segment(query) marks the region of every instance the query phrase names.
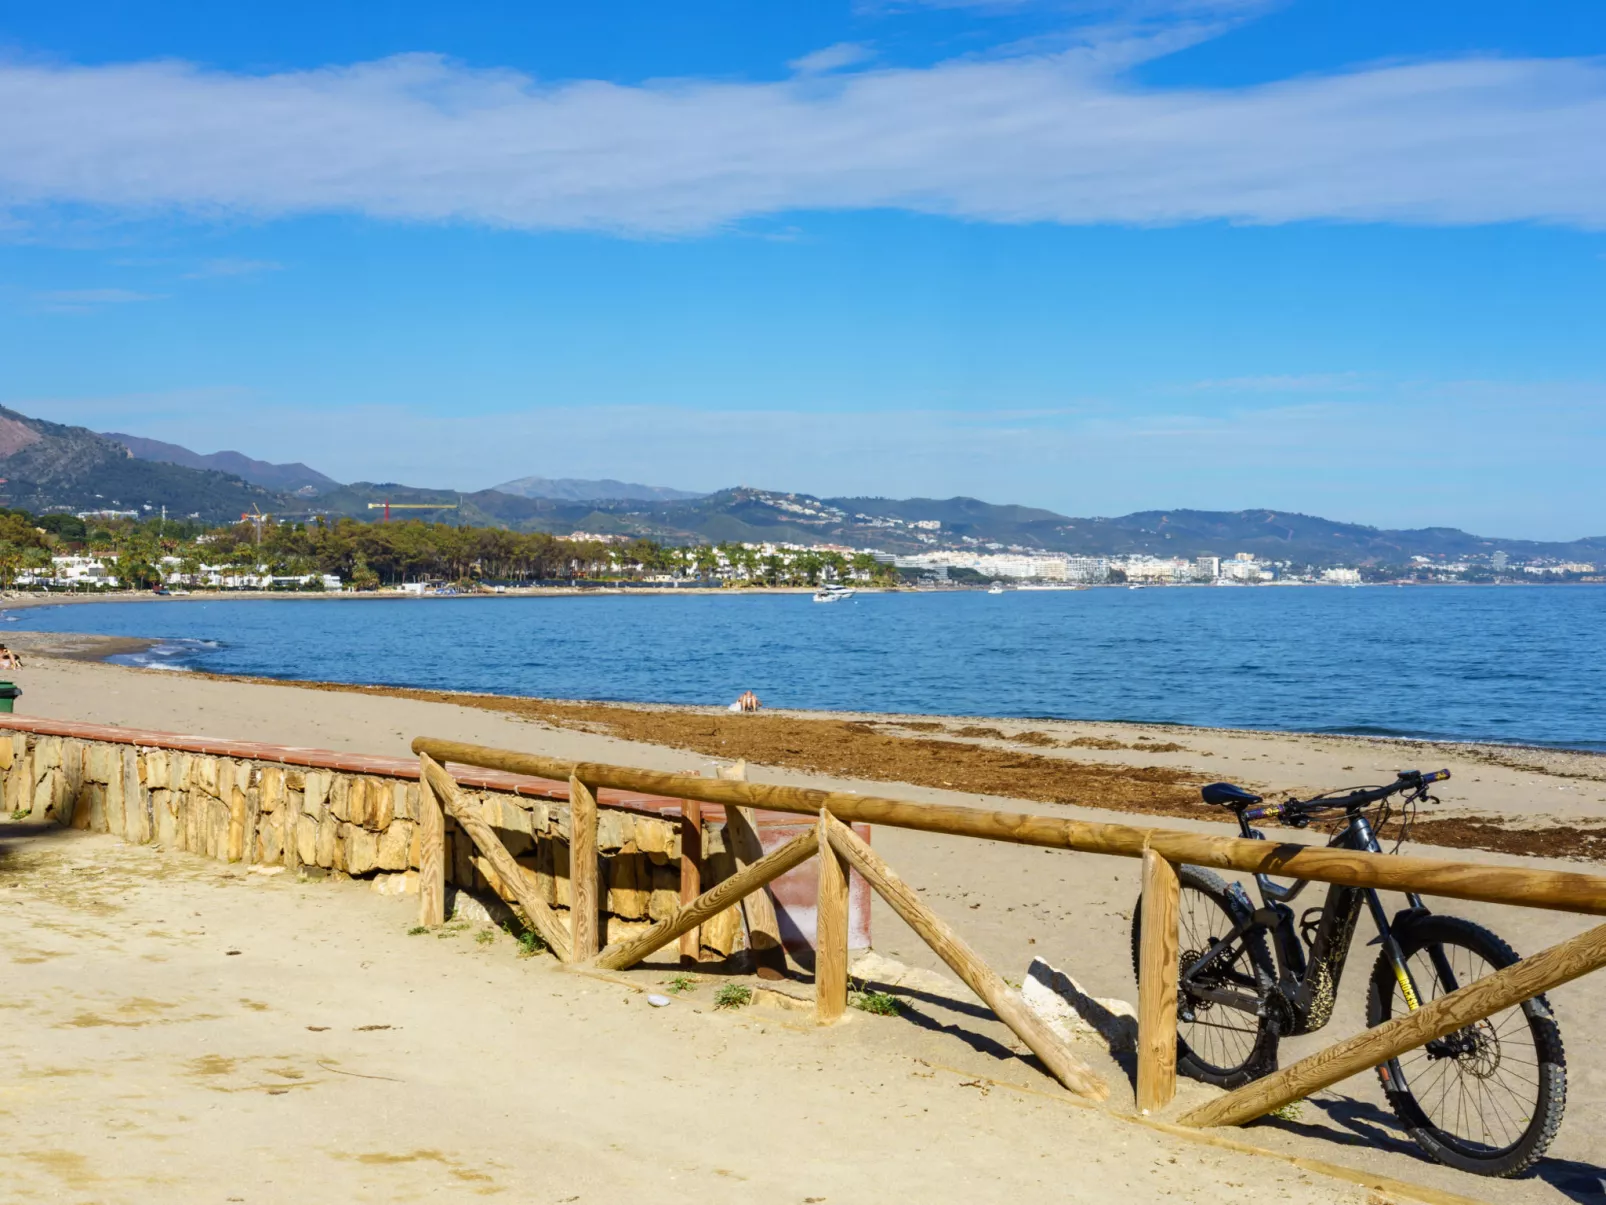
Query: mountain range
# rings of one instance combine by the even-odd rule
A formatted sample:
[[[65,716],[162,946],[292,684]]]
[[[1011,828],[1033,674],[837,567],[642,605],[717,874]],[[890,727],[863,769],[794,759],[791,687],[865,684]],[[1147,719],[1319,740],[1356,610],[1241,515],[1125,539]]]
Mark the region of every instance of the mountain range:
[[[201,455],[179,445],[123,434],[103,434],[25,416],[0,406],[0,492],[5,504],[35,512],[117,510],[226,523],[256,509],[288,518],[322,515],[377,520],[388,502],[404,517],[564,534],[578,531],[643,537],[669,543],[722,542],[830,543],[905,554],[945,547],[1013,546],[1082,555],[1228,556],[1246,551],[1264,559],[1316,564],[1398,563],[1416,555],[1454,558],[1503,551],[1515,560],[1539,557],[1586,560],[1606,559],[1606,535],[1562,543],[1480,537],[1452,528],[1388,530],[1282,511],[1146,511],[1113,518],[1073,518],[1042,509],[958,497],[946,499],[826,498],[743,487],[706,494],[614,481],[527,477],[469,493],[388,483],[340,483],[303,464],[273,464],[230,451]]]

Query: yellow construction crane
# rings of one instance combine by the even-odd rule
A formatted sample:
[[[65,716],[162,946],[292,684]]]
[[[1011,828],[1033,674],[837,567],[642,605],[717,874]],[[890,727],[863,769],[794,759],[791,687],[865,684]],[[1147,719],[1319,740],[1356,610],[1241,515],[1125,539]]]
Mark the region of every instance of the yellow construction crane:
[[[451,504],[441,503],[393,503],[387,500],[383,502],[371,502],[367,504],[368,510],[383,509],[383,516],[382,521],[389,522],[391,509],[460,509],[461,502]]]

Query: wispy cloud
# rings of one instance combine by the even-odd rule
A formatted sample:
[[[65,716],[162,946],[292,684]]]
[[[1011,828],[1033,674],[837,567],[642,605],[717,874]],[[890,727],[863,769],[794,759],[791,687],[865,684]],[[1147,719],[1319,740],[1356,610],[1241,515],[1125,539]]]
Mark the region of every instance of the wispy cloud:
[[[84,313],[110,306],[159,300],[163,299],[164,295],[117,288],[94,288],[96,289],[54,290],[33,294],[33,300],[38,307],[48,312],[67,313]]]
[[[548,85],[511,71],[472,69],[429,54],[265,76],[220,72],[172,61],[89,67],[13,63],[0,70],[0,214],[61,205],[132,217],[179,212],[198,219],[344,212],[407,221],[463,221],[529,229],[589,229],[648,235],[699,233],[758,216],[810,209],[897,208],[991,222],[1172,223],[1202,220],[1271,223],[1316,219],[1454,224],[1527,220],[1606,227],[1606,157],[1594,153],[1606,128],[1606,62],[1592,59],[1470,59],[1385,65],[1242,88],[1153,89],[1131,84],[1115,69],[1135,50],[1098,47],[905,68],[858,69],[757,84],[689,79],[630,86],[587,80]]]
[[[283,264],[273,261],[236,258],[217,258],[205,261],[196,269],[183,275],[185,279],[203,279],[225,277],[241,277],[282,270]]]
[[[1358,372],[1338,373],[1272,374],[1196,381],[1185,387],[1186,391],[1214,393],[1239,393],[1250,394],[1355,392],[1367,388],[1367,382]]]
[[[874,51],[869,47],[858,43],[842,42],[820,49],[790,61],[788,66],[800,75],[817,75],[834,71],[863,62],[873,57]]]

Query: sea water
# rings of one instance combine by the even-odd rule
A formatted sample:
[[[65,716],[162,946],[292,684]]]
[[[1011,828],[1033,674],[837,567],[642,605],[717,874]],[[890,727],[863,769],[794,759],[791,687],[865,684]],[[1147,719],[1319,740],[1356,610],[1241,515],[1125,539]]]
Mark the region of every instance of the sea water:
[[[1145,722],[1606,748],[1606,588],[1584,585],[1518,587],[1098,588],[1079,591],[862,593],[850,601],[817,606],[807,594],[621,595],[415,599],[192,599],[126,604],[85,604],[15,612],[15,628],[159,638],[152,650],[123,660],[167,668],[563,698],[724,705],[751,688],[767,707]]]

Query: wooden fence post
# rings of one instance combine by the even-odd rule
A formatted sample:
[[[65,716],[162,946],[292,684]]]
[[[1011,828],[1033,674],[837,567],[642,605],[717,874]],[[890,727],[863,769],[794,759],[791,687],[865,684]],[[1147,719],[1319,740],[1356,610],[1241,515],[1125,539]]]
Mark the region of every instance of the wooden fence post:
[[[594,793],[576,777],[569,778],[570,822],[571,939],[574,960],[582,962],[593,957],[599,949],[600,902],[598,892],[597,805]]]
[[[828,833],[829,813],[823,810],[818,828],[819,855],[816,924],[815,991],[816,996],[815,1019],[817,1024],[830,1024],[841,1018],[847,1006],[849,913],[848,864],[830,843]]]
[[[785,979],[787,967],[786,955],[775,909],[767,891],[759,890],[743,898],[742,907],[746,920],[749,951],[759,978],[770,980]],[[739,867],[754,864],[764,856],[753,809],[727,803],[725,807],[727,845]],[[718,769],[717,776],[724,781],[746,782],[746,764],[743,760]]]
[[[702,843],[701,802],[694,800],[684,800],[681,830],[681,864],[680,899],[683,907],[697,898],[701,892],[701,867]],[[679,952],[682,963],[697,962],[701,955],[700,928],[694,927],[683,933],[680,939]]]
[[[1175,866],[1149,849],[1142,857],[1142,898],[1136,1100],[1140,1114],[1164,1108],[1174,1098],[1176,1085],[1177,999],[1179,972],[1178,934],[1179,880]]]
[[[419,924],[432,928],[445,924],[445,826],[442,806],[422,765],[427,756],[421,754],[420,794]]]

